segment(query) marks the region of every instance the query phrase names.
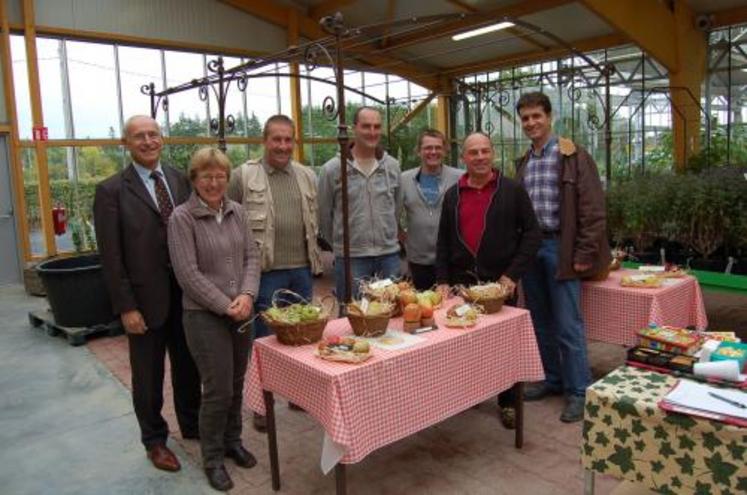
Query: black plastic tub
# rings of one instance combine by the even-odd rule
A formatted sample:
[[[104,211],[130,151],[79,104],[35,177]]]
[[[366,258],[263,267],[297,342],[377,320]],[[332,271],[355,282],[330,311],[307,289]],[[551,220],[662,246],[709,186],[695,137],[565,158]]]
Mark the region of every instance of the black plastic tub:
[[[106,324],[116,319],[112,312],[110,300],[104,282],[99,255],[93,254],[50,260],[41,263],[36,267],[45,287],[48,299],[56,324],[68,327],[90,327],[95,325]]]

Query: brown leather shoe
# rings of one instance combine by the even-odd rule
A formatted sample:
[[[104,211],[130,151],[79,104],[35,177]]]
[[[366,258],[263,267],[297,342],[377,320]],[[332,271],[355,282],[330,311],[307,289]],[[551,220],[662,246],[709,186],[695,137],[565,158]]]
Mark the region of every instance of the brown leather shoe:
[[[147,451],[147,456],[155,467],[162,470],[174,472],[180,470],[181,466],[176,456],[169,448],[164,445],[156,445]]]

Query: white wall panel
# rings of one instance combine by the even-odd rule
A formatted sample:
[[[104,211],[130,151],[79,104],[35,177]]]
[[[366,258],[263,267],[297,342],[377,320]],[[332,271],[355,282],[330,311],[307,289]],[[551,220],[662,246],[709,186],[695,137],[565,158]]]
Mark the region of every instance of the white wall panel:
[[[35,0],[36,25],[79,30],[199,44],[205,44],[264,52],[280,50],[286,48],[286,30],[251,16],[215,0]],[[21,22],[19,0],[9,0],[9,10],[11,22]]]

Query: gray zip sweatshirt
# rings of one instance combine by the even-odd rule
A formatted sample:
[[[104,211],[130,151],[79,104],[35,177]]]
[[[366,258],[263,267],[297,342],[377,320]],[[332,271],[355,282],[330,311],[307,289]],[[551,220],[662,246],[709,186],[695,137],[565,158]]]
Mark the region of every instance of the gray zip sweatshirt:
[[[384,152],[377,157],[378,167],[368,178],[354,167],[351,160],[348,165],[349,230],[350,236],[350,255],[354,257],[377,256],[399,252],[398,233],[398,220],[401,206],[400,167],[397,160]],[[342,198],[340,157],[339,154],[324,165],[320,173],[318,190],[319,227],[321,236],[332,245],[336,256],[343,256]]]
[[[418,182],[420,167],[403,172],[401,176],[401,186],[403,198],[403,225],[407,232],[406,249],[408,262],[425,265],[434,265],[436,260],[436,248],[441,211],[444,194],[451,186],[457,183],[464,171],[444,165],[441,169],[438,202],[432,206],[427,203]]]

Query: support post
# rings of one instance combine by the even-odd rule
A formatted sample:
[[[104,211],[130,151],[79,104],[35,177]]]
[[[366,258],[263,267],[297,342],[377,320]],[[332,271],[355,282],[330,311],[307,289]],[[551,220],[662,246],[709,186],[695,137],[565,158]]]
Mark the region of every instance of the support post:
[[[2,33],[0,59],[2,63],[3,85],[5,91],[4,95],[7,115],[7,120],[10,125],[9,147],[10,153],[11,175],[14,204],[14,216],[17,223],[23,261],[29,261],[31,257],[30,238],[26,211],[25,194],[22,165],[19,142],[19,134],[17,126],[17,115],[14,97],[15,93],[13,75],[12,59],[10,49],[10,32],[7,13],[6,0],[0,0],[0,18]]]
[[[279,463],[278,457],[277,436],[276,424],[274,412],[274,396],[272,392],[263,389],[263,395],[267,425],[268,443],[268,448],[270,461],[272,484],[273,491],[280,491],[280,486]]]
[[[300,71],[298,62],[291,62],[289,65],[289,71],[292,76],[288,78],[290,87],[291,109],[291,117],[294,123],[294,132],[295,144],[293,154],[293,159],[299,162],[304,162],[303,116],[301,92],[301,81],[299,77]],[[299,42],[299,28],[298,11],[290,8],[288,22],[288,46],[297,46]]]
[[[23,0],[22,6],[29,87],[33,127],[38,128],[44,127],[37,54],[34,6],[33,0]],[[52,214],[52,201],[49,180],[48,162],[46,141],[35,140],[35,144],[39,200],[39,208],[47,256],[53,256],[57,254],[57,250],[53,227]]]

